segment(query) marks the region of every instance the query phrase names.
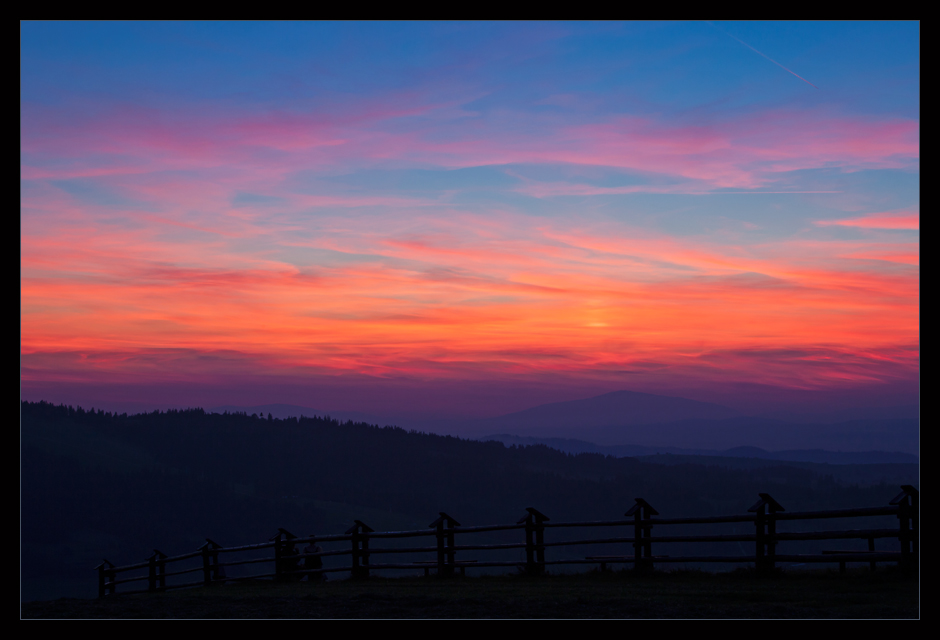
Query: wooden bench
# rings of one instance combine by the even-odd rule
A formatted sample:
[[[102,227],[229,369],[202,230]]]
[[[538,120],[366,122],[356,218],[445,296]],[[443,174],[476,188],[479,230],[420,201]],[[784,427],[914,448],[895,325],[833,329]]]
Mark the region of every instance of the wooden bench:
[[[824,555],[856,555],[861,556],[858,561],[861,562],[865,560],[864,556],[871,555],[875,551],[843,550],[824,550],[820,553]],[[839,560],[839,567],[840,573],[846,573],[846,560]],[[870,560],[870,571],[874,573],[876,565],[876,560]]]
[[[875,552],[874,538],[871,536],[868,540],[868,551],[850,550],[823,550],[822,555],[835,555],[844,554],[861,555],[873,553]],[[846,561],[843,560],[839,562],[840,568],[840,573],[846,573]],[[870,560],[870,571],[874,573],[876,566],[876,560]]]
[[[607,570],[607,563],[630,563],[635,562],[635,556],[589,556],[584,559],[592,561],[598,561],[600,564],[600,569],[602,572]],[[668,555],[661,555],[659,556],[652,556],[649,560],[654,560],[658,558],[668,558]]]
[[[430,573],[430,569],[438,566],[438,561],[417,561],[412,564],[418,565],[423,567],[425,577],[429,577]],[[464,563],[469,564],[479,562],[476,560],[461,560],[456,562],[452,565],[444,565],[447,566],[453,566],[459,568],[461,576],[465,576],[465,571],[466,567]]]

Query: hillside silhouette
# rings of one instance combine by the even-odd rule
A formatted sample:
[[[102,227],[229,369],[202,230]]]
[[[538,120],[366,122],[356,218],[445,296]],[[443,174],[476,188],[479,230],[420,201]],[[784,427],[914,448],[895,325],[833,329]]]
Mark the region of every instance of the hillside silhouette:
[[[570,455],[545,446],[507,447],[498,442],[480,442],[320,417],[276,419],[256,415],[207,413],[201,409],[122,415],[26,401],[21,404],[22,559],[24,599],[93,594],[92,568],[104,556],[117,564],[140,561],[155,547],[169,553],[193,550],[207,536],[229,545],[266,540],[280,526],[302,534],[339,532],[357,517],[377,529],[422,528],[443,509],[468,525],[515,521],[528,505],[559,519],[619,518],[636,497],[643,497],[671,516],[744,513],[759,492],[771,492],[782,504],[801,509],[842,508],[883,504],[896,493],[897,484],[848,485],[837,482],[823,464],[817,469],[778,464],[745,469],[699,464],[658,464],[595,454]],[[917,484],[917,465],[892,465],[913,484]]]

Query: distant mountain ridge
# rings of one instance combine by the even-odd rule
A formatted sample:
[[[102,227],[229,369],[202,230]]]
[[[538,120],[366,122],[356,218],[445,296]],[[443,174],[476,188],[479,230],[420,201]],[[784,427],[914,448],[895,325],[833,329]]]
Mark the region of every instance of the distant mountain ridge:
[[[621,390],[586,399],[545,404],[521,411],[494,418],[477,421],[492,426],[512,425],[516,433],[521,433],[533,429],[548,430],[576,426],[580,428],[594,428],[615,425],[649,425],[693,419],[717,420],[740,416],[739,412],[721,405],[682,398]]]
[[[464,426],[465,434],[479,438],[493,433],[543,439],[569,439],[589,441],[601,446],[621,446],[667,448],[716,452],[741,447],[755,447],[771,451],[795,451],[822,450],[859,453],[877,451],[919,455],[919,420],[906,417],[859,420],[825,423],[792,422],[767,417],[745,416],[727,407],[675,397],[624,391],[619,391],[587,399],[547,404],[500,417],[475,421]],[[899,415],[909,416],[909,410]]]
[[[858,420],[832,424],[789,423],[765,418],[738,417],[722,420],[687,420],[651,425],[613,425],[602,427],[575,429],[531,429],[514,434],[532,437],[553,437],[582,439],[607,446],[626,444],[653,447],[673,447],[685,449],[725,450],[743,446],[756,447],[773,451],[780,450],[822,449],[836,451],[898,451],[915,454],[919,453],[919,422],[915,420]],[[502,433],[513,433],[508,428]]]
[[[701,449],[689,449],[674,447],[630,445],[605,446],[581,440],[554,438],[522,437],[509,434],[495,434],[478,438],[482,441],[498,441],[507,446],[517,445],[526,446],[541,444],[557,450],[572,454],[587,453],[596,453],[618,457],[644,457],[668,455],[685,457],[744,458],[793,462],[806,462],[843,465],[852,464],[919,464],[918,456],[902,452],[868,451],[857,452],[831,451],[819,449],[768,451],[759,447],[745,446],[736,447],[725,450]]]
[[[800,451],[821,450],[835,453],[898,452],[915,456],[919,454],[919,422],[905,406],[895,419],[890,412],[874,413],[874,419],[858,419],[839,422],[811,423],[745,415],[722,405],[676,397],[628,391],[616,391],[591,398],[545,404],[502,416],[482,419],[452,420],[413,419],[348,411],[325,411],[294,405],[272,404],[249,407],[226,406],[211,408],[212,412],[246,412],[282,418],[304,416],[328,416],[343,421],[350,420],[383,426],[394,425],[404,428],[477,439],[493,434],[504,434],[524,438],[580,440],[602,446],[652,447],[658,450],[701,450],[715,453],[739,447],[755,447],[769,451]]]

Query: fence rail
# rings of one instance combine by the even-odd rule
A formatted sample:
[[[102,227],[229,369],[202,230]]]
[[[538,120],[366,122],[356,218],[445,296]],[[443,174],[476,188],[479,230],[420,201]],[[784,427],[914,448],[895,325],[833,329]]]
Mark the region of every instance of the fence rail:
[[[919,554],[919,491],[906,484],[888,506],[789,513],[767,493],[743,515],[689,518],[657,518],[659,512],[641,498],[624,514],[628,520],[554,522],[534,508],[526,508],[526,515],[514,524],[463,526],[444,512],[424,530],[376,532],[358,519],[344,534],[299,537],[281,528],[268,542],[226,548],[209,539],[196,551],[171,557],[157,550],[143,562],[119,567],[106,560],[97,566],[99,598],[119,593],[116,586],[145,581],[147,587],[121,591],[122,595],[251,580],[271,579],[278,582],[321,579],[326,573],[347,572],[353,578],[367,578],[372,571],[422,569],[427,576],[433,569],[440,578],[464,573],[467,568],[517,567],[532,575],[543,574],[547,565],[594,565],[603,570],[614,564],[631,565],[638,572],[651,572],[656,564],[693,563],[752,563],[759,573],[774,573],[778,563],[838,563],[843,572],[847,563],[868,563],[873,572],[877,563],[896,563],[906,570],[917,571]],[[777,532],[777,522],[895,515],[899,524],[893,528],[880,528],[792,532]],[[868,551],[828,550],[813,554],[778,554],[776,548],[780,542],[867,539]],[[653,547],[673,543],[737,543],[743,555],[653,555]],[[654,528],[666,526],[732,524],[751,523],[755,532],[707,535],[652,535]],[[547,549],[612,543],[625,546],[632,551],[621,555],[590,555],[572,559],[546,559]],[[572,529],[585,527],[632,528],[632,535],[545,541],[546,529]],[[456,537],[495,531],[524,531],[523,542],[484,544],[456,544]],[[493,552],[524,548],[524,556],[516,560],[478,559],[458,559],[456,554],[470,551]],[[370,541],[431,537],[435,544],[406,547],[370,547]],[[271,563],[274,569],[247,576],[227,576],[225,568]],[[432,554],[432,560],[369,562],[374,554],[389,558],[393,554]],[[273,549],[273,555],[219,562],[220,554],[250,553]],[[897,538],[899,551],[875,551],[875,539]],[[201,580],[168,585],[168,577],[200,573]],[[349,564],[325,568],[321,559],[350,555]],[[199,558],[199,565],[167,571],[167,565]],[[348,547],[323,551],[319,543],[345,543]],[[146,575],[118,576],[126,572],[147,568]],[[742,542],[754,543],[753,554],[743,553]]]

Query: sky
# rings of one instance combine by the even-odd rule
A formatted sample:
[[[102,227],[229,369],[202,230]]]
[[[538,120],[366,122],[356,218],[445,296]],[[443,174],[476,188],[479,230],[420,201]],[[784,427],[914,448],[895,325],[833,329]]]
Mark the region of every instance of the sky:
[[[22,22],[21,31],[21,391],[22,399],[143,408],[281,403],[412,416],[481,417],[622,389],[708,400],[754,411],[801,397],[868,407],[919,402],[919,24],[915,22],[717,22],[561,23],[220,23]]]

